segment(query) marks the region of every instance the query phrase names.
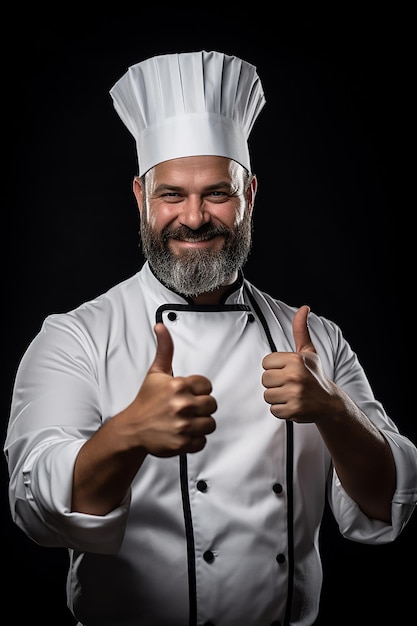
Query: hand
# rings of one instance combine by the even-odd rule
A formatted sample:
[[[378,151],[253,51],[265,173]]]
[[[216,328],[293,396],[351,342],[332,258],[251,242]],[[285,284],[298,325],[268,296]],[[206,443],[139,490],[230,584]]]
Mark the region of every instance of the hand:
[[[295,342],[295,352],[277,352],[267,355],[263,360],[262,364],[265,371],[262,376],[262,383],[266,389],[264,396],[265,401],[271,405],[270,410],[275,417],[301,423],[307,423],[316,422],[332,409],[336,396],[334,383],[327,378],[323,370],[308,330],[307,320],[310,310],[308,306],[304,305],[295,313],[293,321],[293,335]]]
[[[157,349],[155,358],[136,398],[129,408],[129,427],[137,444],[151,455],[162,457],[170,457],[180,454],[200,451],[206,445],[206,435],[214,431],[216,426],[215,421],[211,415],[217,408],[217,403],[211,394],[212,388],[211,382],[205,377],[200,375],[193,375],[186,377],[172,377],[173,342],[168,329],[161,323],[157,323],[154,329],[157,336]]]

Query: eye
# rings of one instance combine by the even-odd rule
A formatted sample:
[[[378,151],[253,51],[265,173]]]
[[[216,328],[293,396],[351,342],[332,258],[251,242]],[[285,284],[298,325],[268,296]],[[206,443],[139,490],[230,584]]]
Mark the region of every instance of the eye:
[[[171,191],[169,192],[165,192],[160,194],[159,198],[168,204],[177,203],[181,201],[182,201],[183,196],[179,193],[177,192]]]
[[[214,202],[223,202],[228,200],[230,196],[227,192],[218,190],[214,190],[214,191],[209,192],[206,197],[210,200]]]

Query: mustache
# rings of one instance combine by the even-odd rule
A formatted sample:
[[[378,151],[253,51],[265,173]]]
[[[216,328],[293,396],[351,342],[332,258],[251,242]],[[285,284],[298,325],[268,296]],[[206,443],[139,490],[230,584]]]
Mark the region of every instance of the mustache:
[[[231,232],[226,226],[214,226],[211,224],[205,224],[197,229],[192,229],[184,225],[179,226],[175,228],[171,228],[167,227],[162,231],[161,235],[164,242],[168,241],[171,238],[181,240],[194,240],[209,239],[221,235],[230,236]]]

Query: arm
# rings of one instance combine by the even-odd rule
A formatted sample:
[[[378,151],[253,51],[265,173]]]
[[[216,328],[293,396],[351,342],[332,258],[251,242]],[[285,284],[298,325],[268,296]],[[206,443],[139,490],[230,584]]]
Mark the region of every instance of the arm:
[[[264,395],[265,399],[271,406],[272,414],[281,419],[287,419],[300,423],[314,422],[318,429],[331,455],[335,469],[345,490],[368,517],[390,523],[391,515],[391,503],[396,481],[395,466],[389,445],[382,434],[341,388],[334,384],[325,374],[309,334],[307,323],[309,308],[304,305],[294,316],[293,329],[296,351],[292,353],[277,352],[267,355],[263,362],[264,372],[262,381],[266,389]]]
[[[334,387],[333,401],[334,409],[316,420],[316,425],[331,455],[335,469],[346,492],[356,501],[363,512],[369,517],[391,523],[391,505],[396,483],[395,466],[390,447],[384,436],[371,422],[366,416],[341,389],[330,383]]]

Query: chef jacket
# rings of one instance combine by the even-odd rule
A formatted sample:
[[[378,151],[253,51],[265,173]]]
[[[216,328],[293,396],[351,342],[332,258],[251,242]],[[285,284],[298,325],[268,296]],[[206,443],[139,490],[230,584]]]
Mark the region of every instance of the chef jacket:
[[[13,520],[34,541],[44,546],[63,546],[69,549],[68,606],[84,626],[263,626],[309,626],[317,616],[322,577],[318,538],[326,495],[342,535],[354,541],[378,544],[394,541],[408,521],[417,500],[417,449],[402,435],[374,396],[360,363],[336,324],[310,312],[308,329],[327,376],[348,393],[386,437],[396,462],[397,484],[392,503],[392,524],[368,518],[342,487],[321,437],[314,423],[297,424],[274,418],[263,396],[261,359],[272,351],[295,351],[291,324],[296,309],[270,297],[240,276],[218,305],[196,305],[159,283],[147,262],[139,272],[106,293],[68,313],[50,315],[22,358],[16,378],[5,450],[10,472],[10,503]],[[202,451],[170,458],[147,456],[122,504],[104,516],[71,512],[72,469],[81,446],[108,420],[134,400],[156,353],[156,339],[153,328],[157,320],[165,323],[174,341],[173,376],[204,375],[210,379],[217,404],[216,427]]]

